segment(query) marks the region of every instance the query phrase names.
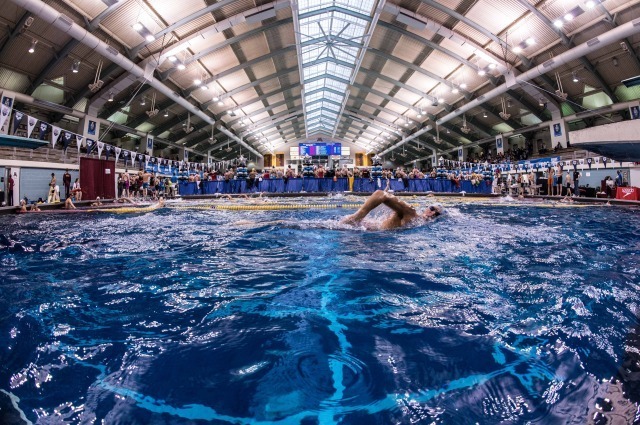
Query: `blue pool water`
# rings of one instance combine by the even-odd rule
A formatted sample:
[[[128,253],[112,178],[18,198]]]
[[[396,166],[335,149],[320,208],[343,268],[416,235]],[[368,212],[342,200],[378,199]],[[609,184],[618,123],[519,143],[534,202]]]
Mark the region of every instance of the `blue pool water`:
[[[168,208],[141,215],[30,215],[0,218],[0,388],[20,399],[18,406],[33,423],[176,424],[496,424],[500,423],[585,424],[598,410],[599,399],[620,389],[616,400],[628,401],[627,418],[633,419],[640,396],[634,382],[607,382],[625,371],[638,348],[637,335],[640,294],[640,227],[637,210],[601,207],[566,208],[460,203],[447,206],[448,214],[423,227],[376,233],[338,225],[346,210],[256,211],[220,211]]]

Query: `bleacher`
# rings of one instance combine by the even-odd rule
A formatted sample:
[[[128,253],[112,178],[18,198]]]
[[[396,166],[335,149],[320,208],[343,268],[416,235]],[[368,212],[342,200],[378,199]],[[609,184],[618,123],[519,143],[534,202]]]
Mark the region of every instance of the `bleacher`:
[[[11,147],[0,147],[0,159],[4,159],[31,162],[44,162],[64,164],[78,164],[79,162],[78,152],[76,147],[70,147],[64,154],[61,149],[47,148],[32,149]]]

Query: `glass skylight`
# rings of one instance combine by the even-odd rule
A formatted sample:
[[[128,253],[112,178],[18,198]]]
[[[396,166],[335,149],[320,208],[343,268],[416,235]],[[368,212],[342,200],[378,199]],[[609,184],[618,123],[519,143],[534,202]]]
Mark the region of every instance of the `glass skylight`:
[[[367,33],[370,29],[377,0],[299,0],[297,14],[294,18],[298,23],[299,32],[295,33],[301,59],[301,77],[303,81],[303,105],[305,112],[307,135],[322,133],[332,136],[337,126],[348,92],[348,88],[355,77],[364,50]],[[331,100],[329,102],[319,100]]]

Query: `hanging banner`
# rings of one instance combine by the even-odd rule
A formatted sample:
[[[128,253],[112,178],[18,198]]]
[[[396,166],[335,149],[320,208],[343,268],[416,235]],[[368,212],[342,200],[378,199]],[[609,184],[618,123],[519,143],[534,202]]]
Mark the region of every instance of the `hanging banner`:
[[[13,108],[14,99],[14,95],[9,92],[5,92],[2,96],[0,107],[0,134],[8,134],[9,126],[10,122],[9,119],[11,112]]]
[[[20,111],[15,110],[13,118],[13,129],[12,134],[15,135],[17,131],[18,131],[25,114]]]
[[[567,136],[564,121],[560,120],[561,121],[555,121],[550,124],[551,144],[552,149],[561,148],[567,148]]]
[[[637,104],[629,106],[630,120],[640,119],[640,103]]]
[[[62,137],[63,148],[63,152],[66,153],[66,151],[72,140],[73,133],[67,132],[69,131],[64,131]]]
[[[185,148],[183,156],[183,160],[184,162],[188,162],[188,157],[189,155],[187,150]]]
[[[104,147],[104,143],[102,142],[97,142],[98,157],[100,158],[102,153],[102,151]],[[107,158],[108,160],[108,157]]]
[[[145,153],[144,157],[145,161],[145,169],[148,164],[150,159],[150,155],[146,155]]]
[[[117,163],[118,160],[122,149],[120,147],[116,147],[114,148],[115,154],[115,162]],[[125,162],[126,164],[126,161]]]
[[[136,154],[134,152],[130,151],[129,150],[129,154],[131,162],[131,163],[132,168],[135,164]]]
[[[30,138],[33,131],[38,121],[38,119],[34,117],[28,116],[27,119],[27,138]]]
[[[104,144],[105,148],[105,159],[109,161],[109,157],[114,153],[114,148],[113,146],[108,144]],[[116,157],[116,161],[117,163],[117,159]],[[102,143],[101,141],[100,143]]]
[[[80,154],[80,150],[82,146],[85,146],[84,137],[76,134],[76,140],[78,153],[78,157]]]
[[[87,155],[91,154],[93,151],[95,147],[95,143],[93,139],[86,139]]]
[[[46,137],[46,133],[49,126],[47,123],[41,121],[39,127],[39,140],[40,140],[44,141]]]
[[[153,154],[154,140],[154,136],[150,134],[147,134],[146,139],[146,154],[149,154],[147,155],[152,156]]]
[[[459,161],[463,161],[464,159],[464,151],[463,147],[459,147],[458,150],[458,157]]]
[[[55,145],[61,133],[61,129],[58,127],[52,126],[51,138],[52,148],[55,148]]]

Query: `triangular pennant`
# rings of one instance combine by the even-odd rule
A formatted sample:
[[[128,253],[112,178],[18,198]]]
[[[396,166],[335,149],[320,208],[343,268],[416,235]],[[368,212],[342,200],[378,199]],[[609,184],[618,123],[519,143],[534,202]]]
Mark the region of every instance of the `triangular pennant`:
[[[121,153],[121,149],[120,147],[116,147],[114,148],[115,152],[115,162],[117,163],[118,160]]]
[[[102,142],[97,142],[98,156],[99,157],[101,157],[102,151],[104,147],[104,143]]]
[[[64,133],[62,137],[63,138],[62,143],[63,141],[63,150],[66,154],[66,151],[71,142],[73,134],[74,133],[71,133],[66,131],[62,132]]]
[[[61,133],[62,132],[60,128],[55,126],[52,126],[51,137],[52,148],[55,148],[55,145]]]
[[[46,136],[46,132],[48,128],[49,125],[46,123],[41,121],[39,127],[39,140],[40,140],[44,141]]]
[[[38,121],[38,119],[34,117],[30,116],[28,116],[27,121],[27,138],[30,138],[33,131]]]
[[[0,107],[0,128],[2,128],[9,117],[12,107],[7,105],[3,102]]]
[[[21,112],[16,110],[14,113],[13,122],[13,134],[15,135],[18,130],[22,120],[25,114]]]

